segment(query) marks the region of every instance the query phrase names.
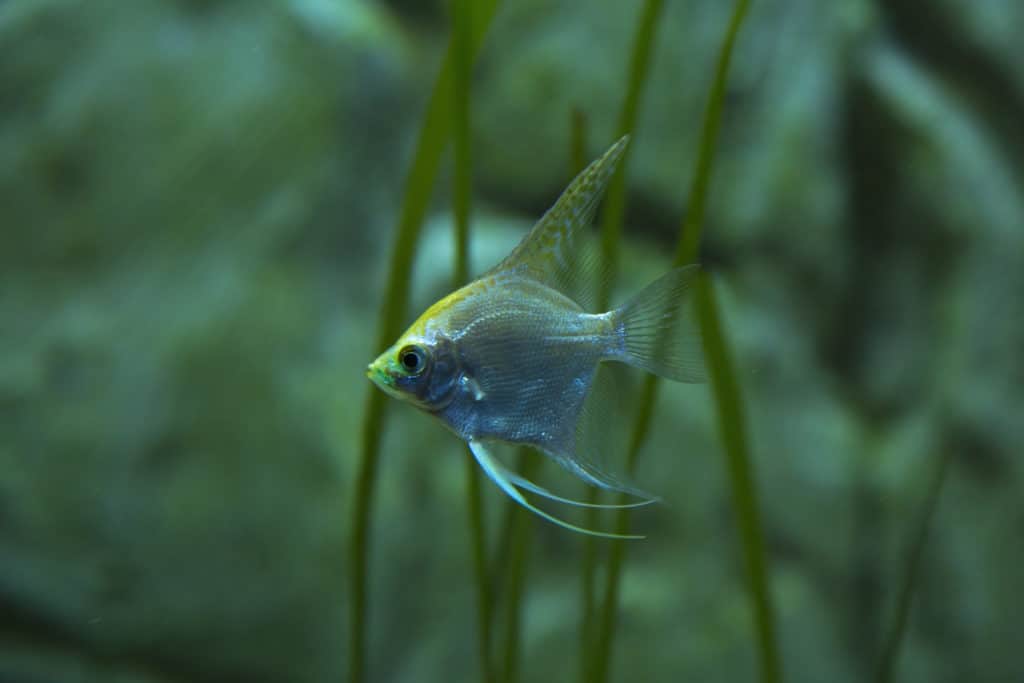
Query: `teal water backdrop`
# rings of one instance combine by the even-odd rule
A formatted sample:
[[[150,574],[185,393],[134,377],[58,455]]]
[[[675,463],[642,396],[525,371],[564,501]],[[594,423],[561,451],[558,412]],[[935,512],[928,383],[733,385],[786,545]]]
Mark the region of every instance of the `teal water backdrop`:
[[[704,209],[696,213],[693,195],[706,109],[734,3],[703,0],[634,3],[513,0],[482,2],[315,0],[248,3],[225,0],[5,0],[0,9],[0,681],[255,682],[370,681],[767,681],[776,665],[785,681],[1024,681],[1016,616],[1024,609],[1024,465],[1024,312],[1024,57],[1018,36],[1024,5],[1011,1],[937,0],[924,15],[912,2],[753,0],[731,55]],[[725,450],[738,433],[722,426],[715,385],[660,386],[633,477],[665,503],[630,514],[629,529],[648,536],[623,550],[514,513],[497,489],[481,480],[479,515],[467,501],[466,447],[428,418],[381,395],[373,494],[361,542],[358,497],[369,387],[364,366],[382,350],[382,318],[401,329],[453,285],[453,195],[468,207],[467,267],[470,278],[501,259],[553,201],[582,161],[602,152],[627,127],[633,133],[628,164],[609,206],[614,304],[668,268],[681,226],[704,214],[698,258],[713,284],[714,317],[730,352],[764,551],[762,568],[752,568]],[[428,114],[451,38],[455,6],[469,9],[473,62],[467,89],[452,79],[435,120]],[[512,452],[546,486],[582,497],[582,489],[552,465]],[[644,385],[638,374],[623,388],[621,470]],[[406,261],[392,259],[405,206],[424,220]],[[768,638],[749,597],[760,580],[772,607]],[[423,185],[413,183],[421,131],[432,156]],[[468,125],[459,169],[449,142],[460,121]],[[589,526],[616,528],[616,514],[572,515]],[[404,294],[385,306],[389,278],[396,274]]]

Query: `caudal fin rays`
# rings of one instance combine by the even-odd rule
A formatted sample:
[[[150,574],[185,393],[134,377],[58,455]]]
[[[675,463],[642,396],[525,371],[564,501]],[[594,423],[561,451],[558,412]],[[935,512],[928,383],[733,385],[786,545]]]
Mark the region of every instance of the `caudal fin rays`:
[[[668,379],[691,383],[703,382],[706,378],[701,340],[695,321],[687,314],[692,312],[688,299],[699,270],[696,264],[673,269],[647,286],[611,315],[621,344],[617,351],[616,359]]]

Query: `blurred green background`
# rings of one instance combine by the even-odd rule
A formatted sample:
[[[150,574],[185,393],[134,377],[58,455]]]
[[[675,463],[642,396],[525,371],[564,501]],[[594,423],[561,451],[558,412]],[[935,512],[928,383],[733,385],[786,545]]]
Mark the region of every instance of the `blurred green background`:
[[[402,190],[420,120],[449,35],[446,3],[439,0],[0,0],[0,682],[341,681],[348,661],[348,535],[366,378]],[[734,54],[700,261],[716,278],[743,392],[767,542],[779,645],[788,681],[871,680],[933,473],[943,457],[949,464],[923,551],[897,681],[1024,681],[1020,616],[1024,611],[1024,81],[1024,4],[1014,1],[755,0]],[[757,658],[729,491],[707,386],[664,386],[636,479],[667,503],[637,514],[632,527],[650,538],[628,548],[612,669],[615,681],[755,681]],[[471,110],[474,166],[473,273],[499,260],[555,198],[570,176],[570,111],[585,112],[591,158],[613,141],[639,2],[503,0],[474,71]],[[389,401],[371,536],[368,681],[462,681],[477,676],[475,600],[465,507],[463,446],[429,418]],[[696,156],[700,119],[731,2],[667,0],[632,148],[620,285],[628,293],[666,269]],[[566,681],[578,675],[580,537],[538,521],[524,597],[522,681]],[[444,171],[412,273],[409,319],[450,287],[450,176]],[[486,484],[488,529],[495,531],[507,502]],[[546,467],[543,481],[577,493],[570,480]]]

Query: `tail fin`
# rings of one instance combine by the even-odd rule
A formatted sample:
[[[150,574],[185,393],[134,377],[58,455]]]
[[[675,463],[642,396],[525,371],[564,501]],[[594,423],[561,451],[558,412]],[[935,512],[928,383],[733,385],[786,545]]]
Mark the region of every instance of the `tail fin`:
[[[618,355],[616,359],[668,379],[691,383],[704,381],[703,354],[699,332],[692,315],[688,315],[687,297],[700,269],[696,264],[675,268],[647,286],[621,307],[614,311],[612,316],[619,341]]]

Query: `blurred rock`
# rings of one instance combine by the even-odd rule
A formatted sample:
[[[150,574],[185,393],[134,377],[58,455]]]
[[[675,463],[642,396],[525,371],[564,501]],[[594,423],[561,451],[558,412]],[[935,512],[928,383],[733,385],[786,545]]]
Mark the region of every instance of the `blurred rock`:
[[[345,463],[353,438],[335,433],[334,350],[322,347],[338,321],[338,296],[328,297],[323,268],[344,249],[365,253],[372,243],[367,224],[389,197],[390,186],[369,184],[383,167],[392,175],[406,141],[373,127],[407,126],[408,47],[391,17],[373,3],[301,1],[253,5],[231,2],[77,2],[55,1],[0,4],[0,199],[6,215],[0,237],[2,348],[0,363],[0,602],[4,612],[0,680],[188,680],[319,681],[339,678],[344,669]],[[331,273],[332,289],[353,289],[364,269]],[[365,307],[343,309],[348,334],[367,325]]]

